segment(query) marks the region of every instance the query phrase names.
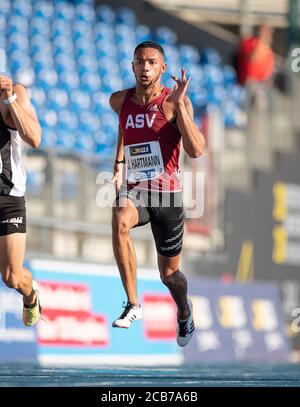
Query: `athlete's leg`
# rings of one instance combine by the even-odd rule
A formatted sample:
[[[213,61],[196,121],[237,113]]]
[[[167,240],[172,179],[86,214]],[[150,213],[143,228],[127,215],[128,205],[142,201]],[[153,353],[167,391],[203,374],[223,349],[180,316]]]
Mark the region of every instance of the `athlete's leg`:
[[[180,254],[173,257],[169,257],[163,256],[158,253],[158,266],[162,282],[167,286],[177,306],[177,320],[185,320],[189,317],[190,311],[188,306],[187,291],[187,281],[184,275],[180,272],[178,268],[179,266]]]
[[[113,207],[112,222],[112,239],[114,255],[117,263],[122,281],[128,300],[131,304],[138,304],[136,285],[136,255],[129,232],[131,228],[138,223],[138,211],[134,205],[133,202],[126,198],[119,198],[119,204]]]
[[[178,269],[183,240],[184,228],[184,212],[181,193],[173,193],[168,196],[163,193],[155,197],[160,201],[160,206],[157,210],[152,212],[151,223],[152,232],[155,240],[157,251],[158,266],[162,282],[167,286],[177,306],[177,314],[178,320],[185,320],[189,317],[190,313],[187,296],[187,282],[185,277]]]
[[[32,287],[32,275],[28,270],[23,268],[23,264],[25,252],[26,233],[15,233],[2,236],[0,236],[0,269],[3,281],[8,287],[16,289],[23,297],[24,305],[30,305],[34,303],[36,298],[36,295]]]

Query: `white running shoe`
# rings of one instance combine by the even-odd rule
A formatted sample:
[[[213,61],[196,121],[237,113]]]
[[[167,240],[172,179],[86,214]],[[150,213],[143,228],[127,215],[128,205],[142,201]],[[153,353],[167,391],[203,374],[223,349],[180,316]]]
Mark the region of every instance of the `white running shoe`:
[[[129,328],[134,321],[136,320],[140,320],[142,317],[142,309],[141,305],[138,305],[132,304],[128,302],[127,305],[123,305],[125,309],[124,310],[120,317],[112,323],[112,327],[123,328]]]
[[[188,304],[190,311],[190,315],[186,321],[178,321],[177,330],[177,344],[182,347],[184,347],[188,344],[192,337],[195,329],[194,325],[193,316],[193,306],[191,300],[188,300]]]

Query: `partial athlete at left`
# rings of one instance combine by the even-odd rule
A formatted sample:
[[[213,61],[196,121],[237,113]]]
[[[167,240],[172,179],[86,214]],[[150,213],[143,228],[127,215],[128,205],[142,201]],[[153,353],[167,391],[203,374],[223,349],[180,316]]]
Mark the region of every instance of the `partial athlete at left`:
[[[32,326],[38,321],[41,315],[41,304],[37,282],[33,280],[31,272],[23,267],[26,242],[26,207],[25,202],[26,174],[22,159],[22,152],[23,142],[36,149],[40,145],[42,133],[40,124],[25,87],[20,84],[14,84],[11,78],[5,74],[0,74],[0,270],[3,282],[8,287],[16,290],[23,296],[23,323],[27,326]]]

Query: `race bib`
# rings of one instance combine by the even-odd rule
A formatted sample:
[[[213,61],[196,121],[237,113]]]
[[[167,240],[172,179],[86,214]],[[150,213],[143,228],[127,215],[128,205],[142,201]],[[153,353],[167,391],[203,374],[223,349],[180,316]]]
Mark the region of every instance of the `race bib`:
[[[128,182],[134,183],[135,182],[155,179],[161,175],[164,171],[164,165],[159,142],[157,141],[148,142],[139,144],[128,145],[124,147],[124,151],[126,163],[126,171],[125,176]]]

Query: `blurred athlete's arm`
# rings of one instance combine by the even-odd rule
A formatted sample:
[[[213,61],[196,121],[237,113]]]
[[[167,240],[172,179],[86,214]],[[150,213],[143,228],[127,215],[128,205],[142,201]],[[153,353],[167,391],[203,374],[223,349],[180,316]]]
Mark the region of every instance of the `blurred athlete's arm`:
[[[124,163],[120,163],[124,160],[123,141],[122,132],[120,125],[118,127],[118,136],[116,153],[116,157],[114,165],[113,176],[111,182],[116,182],[116,189],[118,193],[118,191],[122,182],[122,178],[123,170]],[[120,115],[121,110],[124,99],[124,92],[123,91],[119,92],[116,92],[111,95],[109,102],[112,109],[119,115]]]
[[[4,76],[0,76],[1,103],[4,104],[4,100],[10,98],[16,93],[17,98],[10,103],[5,105],[6,113],[3,119],[7,125],[17,129],[22,139],[33,148],[37,148],[40,144],[41,140],[41,128],[34,109],[31,103],[25,87],[19,84],[13,85],[12,80],[8,77]]]

